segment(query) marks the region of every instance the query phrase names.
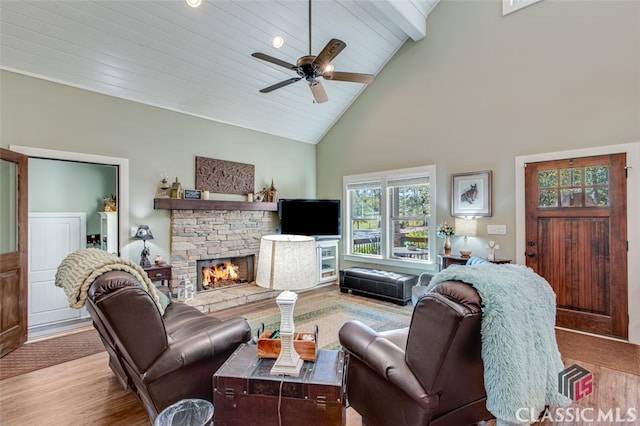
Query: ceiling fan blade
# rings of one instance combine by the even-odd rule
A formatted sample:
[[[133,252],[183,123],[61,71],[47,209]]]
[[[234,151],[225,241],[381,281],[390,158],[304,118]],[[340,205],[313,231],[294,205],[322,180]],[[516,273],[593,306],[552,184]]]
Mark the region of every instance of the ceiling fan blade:
[[[288,79],[270,86],[263,89],[259,90],[259,92],[264,93],[268,93],[272,91],[286,86],[301,80],[301,77],[293,77],[295,78]]]
[[[291,64],[287,62],[259,52],[254,52],[251,56],[283,67],[289,69],[294,70],[298,67],[297,66],[293,64]]]
[[[324,88],[319,80],[316,80],[309,84],[309,86],[315,99],[316,103],[322,103],[327,101],[328,97]]]
[[[328,80],[344,81],[349,82],[354,82],[368,84],[372,83],[374,80],[374,75],[370,74],[357,73],[345,72],[334,71],[332,72],[327,72],[323,73],[323,77]]]
[[[315,65],[323,69],[346,47],[346,43],[338,39],[331,39],[327,44],[317,56],[313,63]]]

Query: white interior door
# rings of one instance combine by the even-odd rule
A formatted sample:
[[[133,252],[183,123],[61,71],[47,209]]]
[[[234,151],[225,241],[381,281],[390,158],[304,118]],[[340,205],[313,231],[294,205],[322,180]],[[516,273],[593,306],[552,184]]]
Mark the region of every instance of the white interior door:
[[[29,264],[28,327],[40,326],[53,323],[84,318],[89,316],[86,308],[78,309],[70,308],[65,291],[54,284],[57,267],[68,254],[86,246],[86,218],[84,212],[78,213],[29,213]]]

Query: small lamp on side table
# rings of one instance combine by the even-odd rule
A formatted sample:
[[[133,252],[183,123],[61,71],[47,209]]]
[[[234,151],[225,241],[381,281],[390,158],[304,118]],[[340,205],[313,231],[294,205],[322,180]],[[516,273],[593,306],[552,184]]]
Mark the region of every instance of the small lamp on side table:
[[[472,251],[468,248],[467,243],[468,237],[475,237],[477,232],[477,225],[476,220],[472,219],[462,218],[455,218],[455,227],[457,235],[464,237],[464,242],[463,247],[460,251],[461,257],[466,258],[470,257]]]
[[[148,268],[151,267],[151,263],[149,259],[150,251],[146,244],[146,240],[153,240],[154,238],[150,230],[148,225],[139,225],[135,235],[135,239],[139,240],[143,240],[143,249],[141,253],[140,265],[144,268]]]

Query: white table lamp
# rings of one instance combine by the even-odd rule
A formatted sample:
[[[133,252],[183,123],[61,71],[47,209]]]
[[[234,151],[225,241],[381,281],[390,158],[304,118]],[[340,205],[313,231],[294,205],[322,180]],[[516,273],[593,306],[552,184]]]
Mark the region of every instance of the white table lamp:
[[[308,288],[317,284],[317,265],[315,239],[310,237],[293,235],[271,235],[262,237],[259,252],[256,282],[261,287],[285,290],[275,299],[281,311],[281,321],[280,330],[281,348],[280,353],[271,371],[271,375],[281,375],[298,376],[303,363],[293,344],[295,328],[293,315],[295,303],[298,296],[291,290]]]
[[[463,248],[460,251],[461,257],[470,257],[471,253],[467,245],[468,237],[475,237],[477,233],[477,221],[473,219],[455,218],[455,227],[456,235],[465,237],[464,238]]]

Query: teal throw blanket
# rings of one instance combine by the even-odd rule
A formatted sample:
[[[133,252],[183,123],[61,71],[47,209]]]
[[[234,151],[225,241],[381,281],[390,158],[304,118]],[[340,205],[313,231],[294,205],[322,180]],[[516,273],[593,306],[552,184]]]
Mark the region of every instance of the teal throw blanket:
[[[521,420],[532,412],[538,414],[548,405],[558,407],[568,406],[572,401],[558,392],[558,375],[564,368],[557,345],[555,331],[556,297],[549,283],[529,268],[519,265],[478,264],[469,266],[452,266],[435,275],[428,286],[429,290],[445,280],[457,280],[470,284],[476,289],[482,299],[483,314],[481,323],[482,345],[482,357],[484,365],[484,380],[487,393],[487,408],[496,418],[498,424],[530,424]]]

